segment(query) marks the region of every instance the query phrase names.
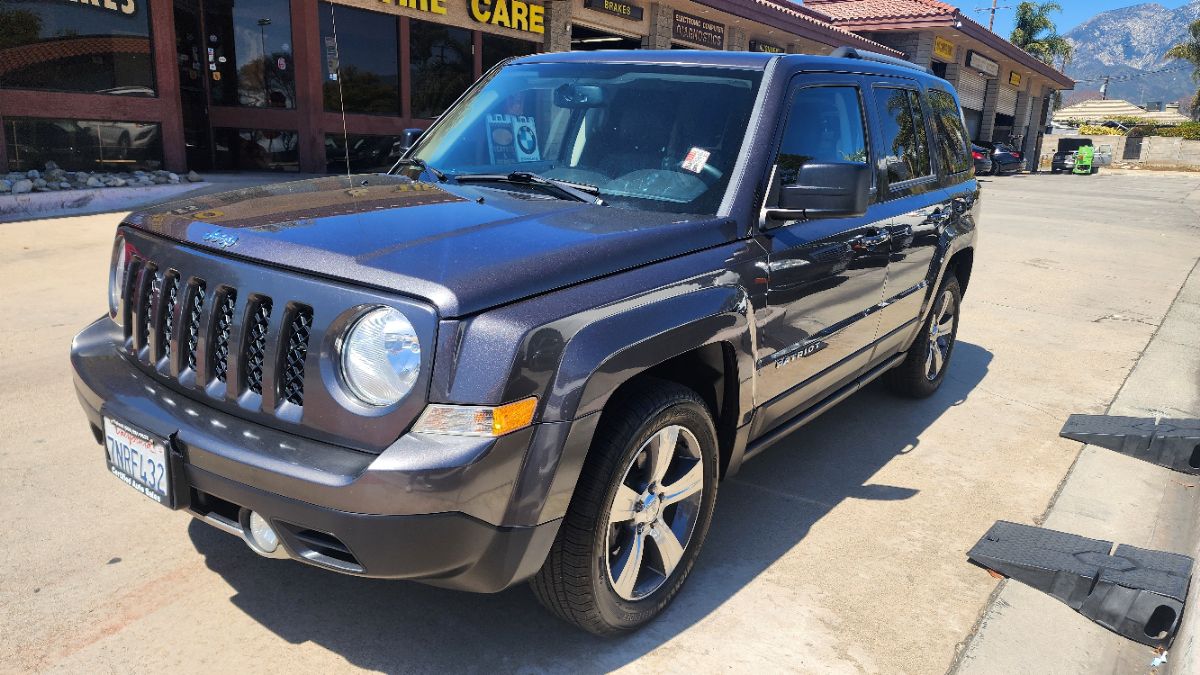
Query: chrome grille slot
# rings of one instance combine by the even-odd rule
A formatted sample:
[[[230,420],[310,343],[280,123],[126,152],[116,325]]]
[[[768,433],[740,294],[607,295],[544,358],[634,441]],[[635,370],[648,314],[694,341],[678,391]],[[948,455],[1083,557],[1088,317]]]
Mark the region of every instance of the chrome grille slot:
[[[251,305],[252,309],[247,322],[246,337],[244,341],[243,364],[243,384],[247,390],[262,395],[263,369],[266,356],[267,340],[267,334],[272,308],[272,302],[270,298],[260,296],[253,299]]]
[[[170,345],[175,332],[174,314],[178,300],[179,290],[179,274],[171,270],[165,277],[162,292],[163,296],[162,315],[160,322],[161,330],[159,334],[158,353],[155,358],[160,359],[170,353]]]
[[[307,355],[309,338],[312,325],[312,308],[301,306],[294,309],[287,327],[286,337],[287,341],[281,368],[281,394],[283,399],[296,405],[303,405],[305,360]]]
[[[183,328],[186,336],[185,358],[184,363],[186,367],[194,371],[197,366],[197,353],[199,344],[200,324],[205,298],[206,287],[204,280],[194,280],[186,315],[182,317],[186,322]]]
[[[237,294],[235,289],[224,289],[217,294],[217,305],[214,316],[214,326],[212,335],[210,357],[210,371],[216,380],[222,382],[226,381],[228,370],[229,343],[234,315]]]

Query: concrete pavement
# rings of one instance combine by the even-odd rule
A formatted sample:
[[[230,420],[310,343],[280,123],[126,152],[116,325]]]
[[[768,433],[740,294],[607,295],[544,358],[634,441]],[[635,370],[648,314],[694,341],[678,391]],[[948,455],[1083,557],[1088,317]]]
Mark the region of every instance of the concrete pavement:
[[[899,401],[873,385],[752,462],[721,488],[715,522],[693,576],[665,617],[636,635],[614,640],[593,639],[545,615],[524,586],[491,596],[475,596],[411,584],[347,578],[292,562],[259,559],[238,540],[150,503],[109,476],[72,393],[67,352],[70,336],[104,310],[111,235],[118,218],[110,215],[0,225],[0,315],[11,319],[0,341],[0,508],[6,519],[0,563],[0,670],[93,671],[430,671],[704,672],[751,669],[814,672],[927,673],[947,670],[998,584],[966,561],[965,552],[997,518],[1037,523],[1080,451],[1079,444],[1056,437],[1068,413],[1103,413],[1114,400],[1200,255],[1197,215],[1183,201],[1200,190],[1200,175],[1105,172],[1093,177],[1035,175],[997,178],[986,183],[983,230],[949,379],[940,394],[924,402]]]

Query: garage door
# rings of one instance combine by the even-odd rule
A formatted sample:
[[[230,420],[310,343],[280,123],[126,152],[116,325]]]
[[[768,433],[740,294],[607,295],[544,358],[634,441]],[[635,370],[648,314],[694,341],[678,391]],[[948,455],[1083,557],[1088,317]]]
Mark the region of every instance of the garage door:
[[[968,133],[971,139],[977,139],[979,135],[982,119],[982,111],[963,107],[964,118],[967,125]]]
[[[1011,87],[1001,86],[998,91],[997,112],[999,114],[1010,116],[1015,116],[1016,111],[1018,94],[1016,89]]]
[[[958,82],[957,89],[962,107],[977,110],[983,110],[987,84],[986,78],[973,72],[962,72]]]

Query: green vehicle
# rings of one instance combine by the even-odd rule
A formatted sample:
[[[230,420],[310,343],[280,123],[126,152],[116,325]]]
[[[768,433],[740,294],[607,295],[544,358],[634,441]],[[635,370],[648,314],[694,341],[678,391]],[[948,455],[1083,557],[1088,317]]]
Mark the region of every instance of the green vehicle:
[[[1095,158],[1095,148],[1091,145],[1083,145],[1076,152],[1074,168],[1073,173],[1079,175],[1089,175],[1093,173],[1094,162]]]

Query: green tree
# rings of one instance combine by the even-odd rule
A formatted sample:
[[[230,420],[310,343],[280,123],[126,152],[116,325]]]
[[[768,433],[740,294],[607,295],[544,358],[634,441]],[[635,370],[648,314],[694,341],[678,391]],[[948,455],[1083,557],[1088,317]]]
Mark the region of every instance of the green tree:
[[[32,43],[39,40],[42,27],[42,21],[40,16],[32,12],[23,10],[5,10],[0,12],[0,50]]]
[[[1049,15],[1055,12],[1061,12],[1063,7],[1057,2],[1045,2],[1039,3],[1024,1],[1017,6],[1015,25],[1009,41],[1028,52],[1045,63],[1054,65],[1056,60],[1060,61],[1063,69],[1072,56],[1073,48],[1067,40],[1058,34],[1056,25]]]
[[[1189,26],[1190,38],[1184,42],[1174,46],[1166,54],[1167,58],[1177,59],[1191,63],[1194,67],[1193,78],[1200,83],[1200,20],[1195,20]],[[1193,119],[1200,121],[1200,90],[1198,90],[1191,107]]]

